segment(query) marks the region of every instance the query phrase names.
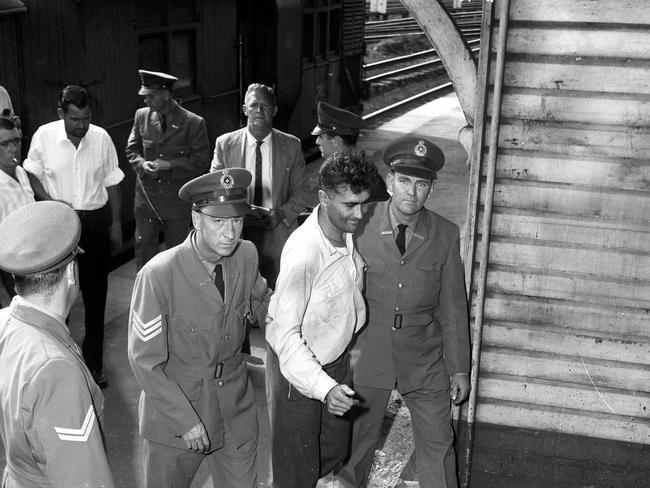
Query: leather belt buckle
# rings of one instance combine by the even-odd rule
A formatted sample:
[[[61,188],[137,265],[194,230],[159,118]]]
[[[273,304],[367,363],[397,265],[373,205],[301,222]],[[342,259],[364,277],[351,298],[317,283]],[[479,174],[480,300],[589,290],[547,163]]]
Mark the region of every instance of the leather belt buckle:
[[[216,378],[220,378],[222,375],[224,363],[222,362],[220,362],[216,364],[215,368],[215,372],[214,377]]]

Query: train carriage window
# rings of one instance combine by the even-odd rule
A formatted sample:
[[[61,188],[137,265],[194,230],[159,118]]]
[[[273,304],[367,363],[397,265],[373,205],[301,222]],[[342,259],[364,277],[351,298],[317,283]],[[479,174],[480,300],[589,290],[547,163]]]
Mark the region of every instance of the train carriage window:
[[[196,92],[196,73],[197,69],[195,53],[197,49],[196,45],[198,20],[196,0],[137,0],[137,23],[139,54],[139,68],[167,72],[178,77],[179,81],[175,85],[174,95],[182,97]]]
[[[341,52],[341,36],[342,4],[341,0],[312,0],[303,2],[303,62],[308,64],[317,63],[331,57],[339,56]]]

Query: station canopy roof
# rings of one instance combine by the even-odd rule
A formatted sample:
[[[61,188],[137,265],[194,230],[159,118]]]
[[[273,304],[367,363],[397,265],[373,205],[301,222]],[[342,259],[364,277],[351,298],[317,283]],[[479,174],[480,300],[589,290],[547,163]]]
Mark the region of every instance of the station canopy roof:
[[[28,10],[22,1],[18,0],[0,0],[0,17],[5,16],[19,14],[24,13]]]

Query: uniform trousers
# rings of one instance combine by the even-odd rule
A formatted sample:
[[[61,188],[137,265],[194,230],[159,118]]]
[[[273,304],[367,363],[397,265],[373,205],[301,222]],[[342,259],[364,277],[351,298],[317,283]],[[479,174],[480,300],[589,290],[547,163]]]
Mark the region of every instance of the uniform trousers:
[[[168,249],[182,243],[188,235],[191,218],[191,211],[189,206],[185,212],[176,210],[173,216],[168,217],[158,211],[163,222],[161,222],[149,203],[140,193],[140,191],[136,191],[134,214],[136,224],[135,235],[135,252],[136,266],[138,270],[160,251],[160,233],[163,232],[165,247]]]
[[[277,357],[273,351],[267,353],[267,398],[269,398],[269,412],[271,428],[271,456],[273,488],[314,488],[320,478],[330,472],[346,458],[348,452],[350,436],[350,421],[348,415],[341,417],[329,413],[325,404],[317,400],[303,396],[286,380],[280,371]],[[349,384],[351,376],[348,351],[323,368],[336,382]]]
[[[224,443],[222,447],[207,454],[203,454],[155,443],[144,439],[144,462],[145,488],[189,488],[198,469],[202,462],[206,462],[213,479],[213,487],[228,488],[254,488],[257,483],[257,458],[258,436],[237,447],[232,439],[231,433],[225,427],[224,436]]]
[[[83,357],[89,369],[95,372],[101,372],[103,364],[104,319],[107,293],[107,279],[111,254],[108,221],[108,206],[99,209],[87,211],[80,210],[76,212],[81,220],[81,235],[79,245],[85,252],[76,256],[79,268],[79,283],[85,310],[85,334],[82,346]]]
[[[451,423],[450,389],[439,391],[421,389],[401,395],[410,411],[415,447],[415,468],[421,488],[457,488],[456,459],[453,444],[454,436]],[[364,401],[353,417],[350,457],[341,470],[337,471],[337,477],[341,485],[347,488],[366,486],[370,473],[377,443],[379,439],[387,405],[391,394],[391,390],[368,387],[361,385],[354,385],[355,391]]]

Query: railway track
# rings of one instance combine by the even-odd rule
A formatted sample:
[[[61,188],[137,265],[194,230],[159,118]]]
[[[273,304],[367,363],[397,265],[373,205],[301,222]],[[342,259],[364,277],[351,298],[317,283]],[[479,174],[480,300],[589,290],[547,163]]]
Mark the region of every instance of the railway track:
[[[377,82],[383,80],[396,76],[404,75],[420,71],[424,69],[431,68],[441,64],[441,59],[437,57],[435,48],[414,53],[386,59],[372,63],[365,64],[364,69],[367,76],[362,80],[367,83]],[[480,39],[473,39],[468,42],[474,53],[479,50]],[[375,74],[369,75],[369,71],[375,71]],[[387,67],[391,69],[386,71]],[[420,62],[415,63],[416,60]]]
[[[415,106],[439,97],[453,91],[453,87],[445,71],[437,68],[442,67],[442,61],[437,55],[435,49],[422,49],[423,45],[421,41],[405,41],[406,45],[418,46],[421,50],[364,64],[364,80],[370,99],[365,105],[367,112],[363,117],[369,127],[375,127],[386,121],[410,110]],[[400,36],[404,39],[425,34],[412,16],[403,18],[366,22],[366,42],[370,43]],[[481,10],[451,12],[455,20],[473,53],[478,52],[480,43]]]

